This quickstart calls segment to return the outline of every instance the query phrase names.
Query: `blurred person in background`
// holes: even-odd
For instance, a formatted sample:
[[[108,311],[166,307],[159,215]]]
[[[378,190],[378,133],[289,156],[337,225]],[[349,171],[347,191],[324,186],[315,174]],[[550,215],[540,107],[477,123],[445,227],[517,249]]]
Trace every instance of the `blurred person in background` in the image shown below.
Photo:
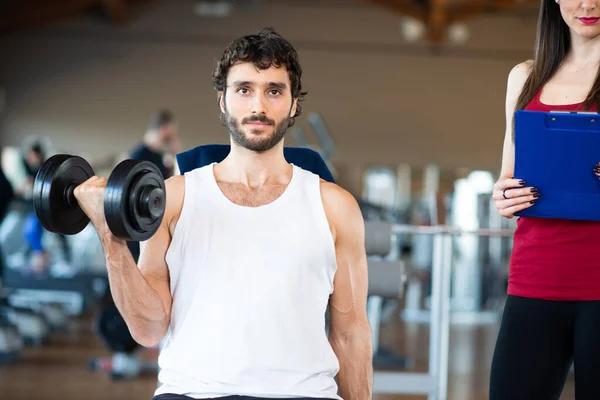
[[[33,185],[37,172],[46,158],[45,149],[41,139],[36,138],[25,142],[21,149],[17,147],[7,147],[2,150],[2,168],[7,178],[11,184],[15,194],[19,199],[26,200],[31,199]]]
[[[13,199],[15,194],[10,182],[6,176],[0,162],[0,227]],[[4,265],[5,265],[3,257],[2,248],[0,248],[0,288],[2,284]],[[1,160],[1,153],[0,158]]]
[[[173,113],[166,109],[161,109],[152,114],[149,120],[147,129],[140,143],[135,146],[130,153],[130,158],[133,159],[153,162],[161,171],[165,179],[167,179],[176,173],[175,166],[175,155],[181,151],[181,146],[178,131],[178,123]]]
[[[0,224],[1,224],[15,195],[13,188],[10,182],[6,176],[0,162]],[[1,154],[0,157],[1,160]]]
[[[33,209],[32,200],[32,191],[36,175],[42,164],[46,160],[47,152],[42,138],[35,138],[25,140],[21,149],[13,147],[3,149],[2,165],[6,178],[10,183],[14,191],[15,199],[19,200],[25,204],[27,216],[24,222],[23,232],[24,238],[31,256],[28,262],[28,267],[32,272],[39,273],[47,270],[50,263],[48,252],[44,249],[42,241],[43,235],[43,229]]]

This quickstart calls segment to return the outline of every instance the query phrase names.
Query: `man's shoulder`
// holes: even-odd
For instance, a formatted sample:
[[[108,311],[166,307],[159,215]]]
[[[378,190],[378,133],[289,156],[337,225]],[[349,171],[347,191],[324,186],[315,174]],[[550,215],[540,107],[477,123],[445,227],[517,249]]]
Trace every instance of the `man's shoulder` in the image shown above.
[[[173,175],[165,180],[166,197],[167,199],[166,203],[165,216],[172,221],[177,221],[180,216],[183,209],[186,192],[191,193],[193,197],[196,195],[192,193],[198,193],[198,185],[202,185],[209,179],[212,166],[210,164],[205,166],[199,167],[179,175]],[[187,187],[186,188],[186,184],[191,186]]]
[[[213,165],[206,165],[190,170],[178,175],[171,176],[165,180],[165,182],[167,193],[172,192],[174,196],[182,196],[185,191],[186,181],[189,181],[185,177],[191,178],[192,182],[196,182],[198,181],[202,182],[210,177],[210,172]]]
[[[134,157],[148,153],[148,148],[142,143],[138,143],[131,148],[130,153],[130,157],[134,158]]]
[[[185,175],[175,175],[165,180],[166,199],[166,203],[165,216],[170,217],[168,218],[178,217],[182,210],[185,193]]]
[[[183,185],[185,184],[185,175],[173,175],[165,180],[165,184],[168,185],[174,186]]]
[[[320,190],[324,208],[329,220],[337,225],[349,219],[362,219],[362,215],[360,207],[356,198],[351,192],[334,183],[321,179],[320,184]]]
[[[347,190],[335,183],[327,181],[321,178],[320,179],[320,188],[323,199],[327,201],[331,201],[340,202],[340,205],[345,205],[350,206],[353,204],[358,204],[354,196]]]

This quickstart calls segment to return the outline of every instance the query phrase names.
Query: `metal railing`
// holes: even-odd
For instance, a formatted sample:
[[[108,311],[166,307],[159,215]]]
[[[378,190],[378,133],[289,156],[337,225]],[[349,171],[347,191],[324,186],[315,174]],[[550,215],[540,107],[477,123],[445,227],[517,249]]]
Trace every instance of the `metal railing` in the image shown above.
[[[434,235],[433,250],[432,281],[429,346],[429,367],[427,373],[394,372],[380,371],[374,371],[374,393],[391,394],[407,394],[428,395],[428,400],[446,400],[448,391],[450,309],[451,305],[451,275],[453,260],[453,250],[452,241],[454,237],[468,235],[510,237],[515,231],[507,229],[479,229],[467,230],[445,225],[431,226],[393,225],[392,230],[393,234],[419,234]]]

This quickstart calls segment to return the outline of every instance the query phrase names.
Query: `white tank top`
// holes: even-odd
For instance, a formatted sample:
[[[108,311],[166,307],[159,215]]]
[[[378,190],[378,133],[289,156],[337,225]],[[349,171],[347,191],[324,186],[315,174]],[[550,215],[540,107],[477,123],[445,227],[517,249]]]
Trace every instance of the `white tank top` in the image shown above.
[[[214,164],[185,173],[185,193],[183,207],[166,258],[170,275],[170,285],[173,301],[170,326],[159,357],[159,386],[155,394],[174,393],[200,398],[242,395],[261,397],[307,397],[340,399],[334,378],[339,370],[338,360],[328,341],[325,326],[325,315],[336,269],[335,247],[320,195],[320,177],[293,164],[292,180],[281,196],[269,204],[258,207],[239,206],[229,200],[221,191],[214,176]]]

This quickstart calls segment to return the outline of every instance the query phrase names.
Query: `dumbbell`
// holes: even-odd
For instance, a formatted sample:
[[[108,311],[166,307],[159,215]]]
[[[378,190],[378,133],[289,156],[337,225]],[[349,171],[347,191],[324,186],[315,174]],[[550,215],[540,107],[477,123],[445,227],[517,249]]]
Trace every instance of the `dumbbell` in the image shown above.
[[[127,241],[145,241],[154,235],[163,219],[166,202],[166,192],[164,178],[156,165],[148,161],[124,160],[116,166],[108,178],[104,198],[104,211],[108,227],[115,236]],[[81,157],[65,154],[59,154],[51,157],[42,164],[35,178],[33,188],[33,205],[37,216],[42,226],[48,231],[65,235],[73,235],[82,231],[90,221],[78,204],[74,194],[75,188],[96,174],[89,163]]]

